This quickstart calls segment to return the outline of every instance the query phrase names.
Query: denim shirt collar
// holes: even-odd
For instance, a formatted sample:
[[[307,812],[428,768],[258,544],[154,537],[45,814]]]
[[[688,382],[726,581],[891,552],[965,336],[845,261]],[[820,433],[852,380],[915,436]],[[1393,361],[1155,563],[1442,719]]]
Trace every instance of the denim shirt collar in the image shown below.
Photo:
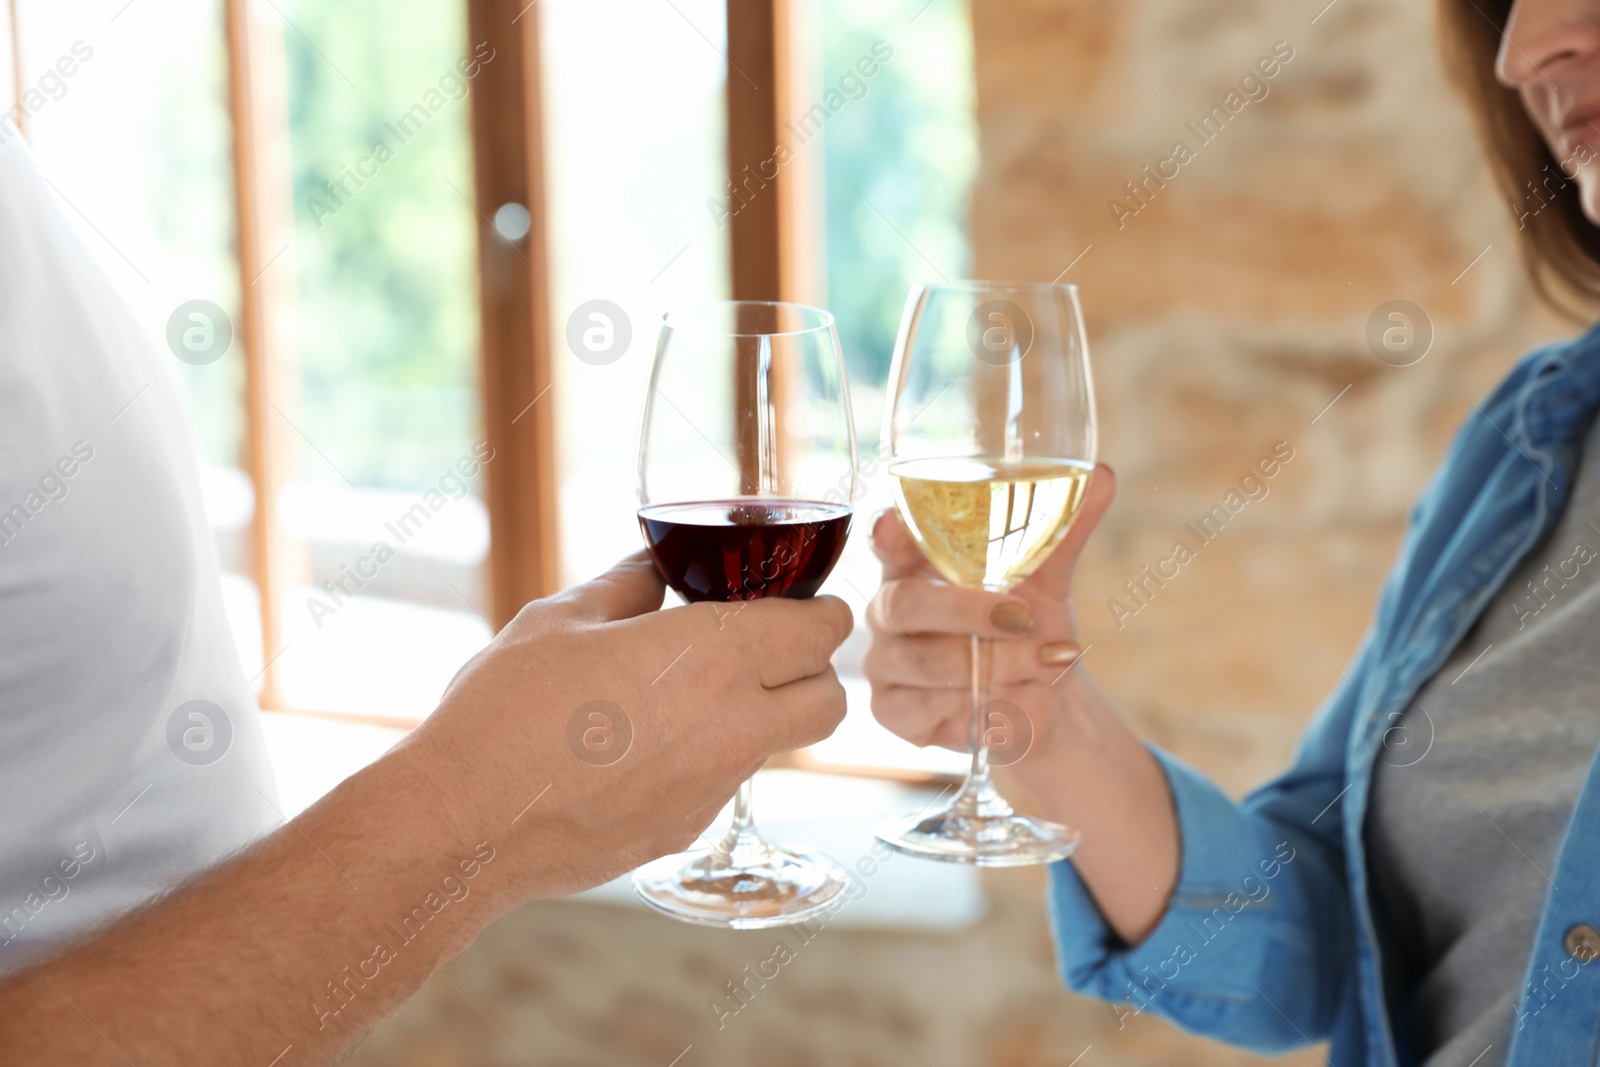
[[[1513,443],[1544,451],[1576,446],[1581,443],[1578,429],[1586,423],[1600,401],[1600,323],[1596,323],[1584,333],[1567,341],[1549,346],[1535,355],[1529,366],[1529,378],[1516,411],[1516,422],[1511,436]]]

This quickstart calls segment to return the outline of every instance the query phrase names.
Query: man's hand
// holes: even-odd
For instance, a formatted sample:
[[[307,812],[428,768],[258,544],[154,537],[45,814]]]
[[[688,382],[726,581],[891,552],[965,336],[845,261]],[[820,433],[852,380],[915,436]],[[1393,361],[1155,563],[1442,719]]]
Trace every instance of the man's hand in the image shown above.
[[[773,753],[811,744],[830,735],[845,713],[845,694],[828,660],[852,628],[850,609],[834,596],[800,601],[774,597],[729,605],[704,603],[658,611],[665,588],[644,551],[583,586],[529,605],[453,680],[437,712],[411,738],[456,821],[511,835],[504,851],[521,884],[511,889],[515,898],[565,893],[607,880],[656,856],[684,849],[713,820],[741,783]],[[510,822],[537,795],[537,805]]]
[[[585,888],[689,843],[768,754],[825,738],[844,715],[844,694],[827,660],[852,627],[848,609],[834,597],[691,606],[659,612],[663,586],[642,552],[587,585],[530,605],[455,677],[437,711],[393,751],[346,781],[280,830],[145,908],[110,924],[49,960],[0,982],[0,1046],[5,1062],[89,1065],[139,1063],[322,1065],[335,1059],[500,914],[520,901]]]

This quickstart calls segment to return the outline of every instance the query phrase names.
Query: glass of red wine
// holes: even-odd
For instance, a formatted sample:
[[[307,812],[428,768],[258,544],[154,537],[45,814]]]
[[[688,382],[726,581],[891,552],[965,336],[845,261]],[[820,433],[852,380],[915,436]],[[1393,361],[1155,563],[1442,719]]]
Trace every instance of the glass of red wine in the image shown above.
[[[815,594],[838,560],[850,529],[857,474],[854,432],[842,357],[831,313],[792,303],[728,301],[670,312],[663,317],[644,414],[639,447],[639,523],[651,556],[666,583],[687,601],[727,602],[726,625],[737,625],[738,603],[768,596],[807,598]],[[716,844],[654,861],[635,872],[634,890],[647,904],[679,920],[725,928],[748,929],[793,924],[828,907],[846,886],[846,875],[832,860],[802,847],[773,845],[756,832],[751,815],[751,784],[747,780],[737,794],[732,825]]]

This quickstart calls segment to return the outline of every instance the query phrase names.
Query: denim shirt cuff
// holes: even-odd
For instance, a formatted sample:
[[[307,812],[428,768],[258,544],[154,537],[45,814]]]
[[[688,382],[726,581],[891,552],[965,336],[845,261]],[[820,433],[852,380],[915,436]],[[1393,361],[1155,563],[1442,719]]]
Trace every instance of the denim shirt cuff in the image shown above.
[[[1126,945],[1107,924],[1084,882],[1068,860],[1050,865],[1049,915],[1063,981],[1075,991],[1136,1005],[1136,1012],[1175,999],[1238,1004],[1258,995],[1250,976],[1260,977],[1259,952],[1263,937],[1283,936],[1282,916],[1276,916],[1271,883],[1295,854],[1291,845],[1273,843],[1262,822],[1242,813],[1235,802],[1195,770],[1154,746],[1150,746],[1169,782],[1179,825],[1181,864],[1178,883],[1159,923],[1138,945]]]

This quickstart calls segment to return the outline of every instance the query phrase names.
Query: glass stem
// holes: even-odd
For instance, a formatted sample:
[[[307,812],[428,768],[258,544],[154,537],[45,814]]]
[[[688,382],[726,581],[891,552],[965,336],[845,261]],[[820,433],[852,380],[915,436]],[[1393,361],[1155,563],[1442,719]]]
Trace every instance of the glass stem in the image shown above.
[[[773,403],[772,374],[772,343],[770,337],[763,335],[759,341],[755,382],[757,397],[757,484],[760,495],[776,495],[778,486],[776,443],[776,411]],[[732,824],[715,851],[725,854],[733,866],[743,868],[754,867],[768,863],[772,850],[755,829],[752,812],[752,780],[748,779],[741,784],[736,796]]]
[[[716,848],[734,867],[753,867],[763,863],[771,850],[755,828],[752,811],[753,780],[748,779],[740,785],[736,798],[732,821],[727,832]]]
[[[969,728],[970,767],[965,781],[952,806],[965,814],[988,816],[1010,815],[1012,810],[994,788],[988,760],[987,741],[987,707],[990,697],[994,639],[975,635],[971,639],[972,660],[971,683],[972,712]]]

